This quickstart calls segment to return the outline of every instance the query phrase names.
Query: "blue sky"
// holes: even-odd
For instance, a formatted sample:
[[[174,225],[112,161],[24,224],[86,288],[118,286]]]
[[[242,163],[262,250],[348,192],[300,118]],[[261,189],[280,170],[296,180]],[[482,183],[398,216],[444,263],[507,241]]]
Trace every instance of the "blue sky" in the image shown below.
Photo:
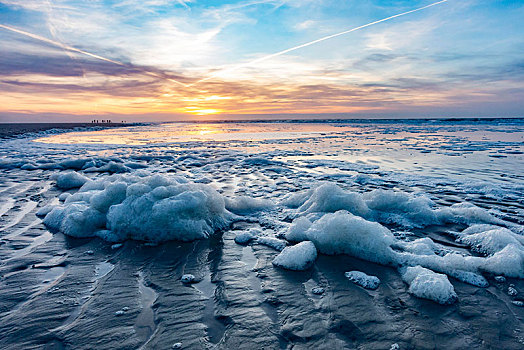
[[[431,1],[277,0],[230,1],[134,0],[111,1],[0,0],[0,121],[52,119],[58,120],[82,120],[93,115],[124,116],[135,120],[200,119],[238,117],[255,118],[292,116],[379,117],[524,116],[524,1],[449,1],[409,14],[253,64],[245,64],[282,50],[430,4]]]

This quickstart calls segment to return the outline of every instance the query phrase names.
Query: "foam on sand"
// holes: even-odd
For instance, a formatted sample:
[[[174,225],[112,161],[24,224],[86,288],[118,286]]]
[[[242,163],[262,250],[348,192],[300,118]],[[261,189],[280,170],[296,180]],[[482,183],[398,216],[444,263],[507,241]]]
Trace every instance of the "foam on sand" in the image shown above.
[[[452,304],[458,300],[457,296],[452,285],[449,281],[446,275],[437,273],[420,266],[407,267],[403,273],[402,271],[402,278],[409,286],[408,292],[417,297],[432,300],[440,304]]]
[[[306,241],[297,244],[293,246],[289,246],[283,249],[281,253],[272,261],[273,265],[286,269],[290,270],[301,271],[310,268],[313,264],[317,257],[317,251],[315,246],[311,241]]]
[[[234,241],[238,244],[245,245],[249,243],[251,241],[257,238],[262,232],[261,230],[257,229],[249,229],[251,230],[241,232],[236,235]]]
[[[399,265],[420,265],[433,270],[453,276],[458,271],[465,271],[477,274],[484,272],[496,275],[503,275],[507,277],[524,278],[524,251],[521,247],[514,245],[508,245],[502,250],[490,256],[484,257],[466,255],[455,252],[449,252],[443,256],[437,255],[419,255],[408,253],[399,253],[397,257]],[[466,276],[463,281],[468,282],[469,280]]]
[[[307,230],[311,227],[312,223],[306,216],[302,216],[295,219],[290,226],[287,231],[284,235],[287,240],[293,242],[298,242],[303,241],[308,239],[306,234]]]
[[[473,227],[468,230],[463,231],[463,235],[457,239],[460,242],[466,244],[471,247],[472,250],[482,254],[489,255],[495,254],[511,244],[517,246],[522,246],[524,243],[524,236],[518,235],[506,228],[494,226],[485,227],[484,230],[480,227]],[[474,231],[471,229],[478,229]]]
[[[135,176],[113,175],[98,180],[87,182],[78,192],[66,199],[63,205],[56,206],[44,217],[44,223],[50,228],[75,237],[87,237],[98,236],[109,241],[121,241],[128,239],[156,242],[171,240],[189,241],[208,237],[217,230],[225,228],[231,221],[233,215],[226,210],[223,197],[208,185],[193,183],[181,177],[169,177],[160,175],[148,176]]]
[[[274,203],[267,199],[248,197],[250,196],[240,196],[233,198],[225,198],[226,209],[236,214],[249,214],[264,210],[270,209],[274,207]]]
[[[289,206],[295,206],[299,205],[298,211],[301,213],[324,212],[335,212],[339,210],[346,210],[356,215],[365,216],[369,213],[369,209],[359,193],[353,192],[347,192],[335,184],[331,183],[325,183],[320,186],[310,190],[291,196],[283,203]]]
[[[323,183],[315,188],[293,194],[284,199],[281,204],[293,208],[297,208],[297,214],[302,215],[313,213],[331,213],[341,210],[345,210],[355,215],[369,220],[387,224],[394,224],[406,227],[424,227],[429,225],[449,223],[457,223],[472,224],[477,223],[502,224],[503,221],[493,216],[485,210],[468,203],[458,203],[449,207],[437,208],[434,202],[423,194],[416,195],[406,192],[383,190],[374,190],[363,194],[345,190],[332,183]]]
[[[407,267],[418,266],[445,274],[462,282],[481,287],[488,287],[488,282],[482,273],[524,278],[524,238],[510,229],[494,225],[500,221],[483,209],[466,204],[460,204],[447,207],[438,207],[426,197],[388,191],[372,191],[364,194],[348,193],[337,186],[323,183],[320,187],[289,196],[283,203],[296,207],[295,212],[298,215],[288,227],[283,237],[292,242],[309,241],[313,242],[319,252],[326,254],[345,254],[371,262],[399,267]],[[444,224],[449,222],[468,223],[480,222],[458,234],[457,240],[471,247],[472,251],[481,253],[486,256],[474,256],[451,250],[436,243],[428,237],[408,241],[397,238],[382,223],[404,226],[426,226],[432,224]],[[413,293],[425,294],[419,291],[426,282],[416,281]],[[432,284],[443,283],[441,277],[431,277]],[[351,210],[329,211],[341,207],[346,207]],[[327,201],[329,192],[333,193],[332,202]],[[364,217],[359,216],[354,213],[362,213]],[[438,297],[430,296],[434,301]],[[363,203],[368,210],[364,210]]]
[[[351,271],[349,272],[345,272],[345,277],[346,277],[351,281],[356,284],[364,288],[373,290],[377,289],[380,283],[380,279],[377,277],[368,275],[363,272],[359,271]]]
[[[66,190],[80,187],[90,180],[83,175],[78,173],[74,171],[69,171],[61,173],[55,174],[50,178],[56,181],[56,185],[58,188]]]
[[[261,236],[257,238],[256,243],[264,245],[270,247],[276,250],[281,251],[287,246],[286,241],[278,239],[273,237],[265,236]]]
[[[342,210],[334,213],[330,213],[323,216],[312,224],[305,233],[308,240],[312,241],[320,252],[331,255],[336,254],[345,254],[366,260],[382,264],[393,264],[395,261],[395,253],[390,246],[396,241],[390,230],[378,223],[369,221]]]

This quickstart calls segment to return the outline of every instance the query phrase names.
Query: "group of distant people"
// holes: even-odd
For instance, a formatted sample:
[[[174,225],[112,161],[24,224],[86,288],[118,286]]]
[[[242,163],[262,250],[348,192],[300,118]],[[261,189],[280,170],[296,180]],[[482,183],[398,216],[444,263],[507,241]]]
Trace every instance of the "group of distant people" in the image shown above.
[[[101,123],[105,124],[109,124],[112,123],[112,120],[100,120],[102,121],[96,120],[92,120],[91,123],[97,124]],[[122,120],[121,123],[126,123],[126,121],[124,120]]]

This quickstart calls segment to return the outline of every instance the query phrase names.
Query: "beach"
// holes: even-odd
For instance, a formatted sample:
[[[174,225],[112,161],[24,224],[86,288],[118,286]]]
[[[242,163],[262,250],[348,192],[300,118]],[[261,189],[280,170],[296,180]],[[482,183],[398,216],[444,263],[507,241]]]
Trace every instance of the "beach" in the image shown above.
[[[492,348],[521,349],[524,343],[521,333],[524,314],[524,178],[521,172],[524,161],[524,119],[501,119],[480,122],[455,120],[185,123],[164,123],[113,128],[38,131],[48,126],[27,127],[31,134],[0,140],[0,275],[0,344],[2,348],[87,349],[136,348],[151,349],[246,349],[345,348],[376,349]]]
[[[97,126],[104,127],[120,127],[125,126],[125,124],[115,123],[0,123],[0,138],[9,138],[28,133],[36,133],[40,132],[54,129],[59,130],[64,130],[86,128],[92,128]]]

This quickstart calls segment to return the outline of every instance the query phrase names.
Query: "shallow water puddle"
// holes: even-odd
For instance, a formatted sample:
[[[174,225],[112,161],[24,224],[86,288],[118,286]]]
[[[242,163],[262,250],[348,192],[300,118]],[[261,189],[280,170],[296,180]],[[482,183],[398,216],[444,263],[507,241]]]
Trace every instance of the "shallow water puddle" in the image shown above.
[[[95,270],[95,279],[98,280],[103,277],[107,275],[109,273],[114,269],[115,265],[105,261],[106,262],[101,262],[96,265]]]
[[[207,270],[202,280],[199,282],[193,285],[193,286],[207,298],[213,298],[215,289],[215,285],[211,282],[211,275],[209,271],[210,270]]]
[[[53,282],[60,278],[65,272],[66,268],[61,266],[57,266],[49,269],[42,275],[42,283],[48,284]]]
[[[260,303],[260,308],[264,311],[273,324],[278,322],[278,313],[274,306],[271,305],[263,299],[262,288],[260,279],[257,276],[254,270],[258,263],[258,259],[255,255],[251,246],[248,245],[242,248],[242,256],[241,261],[246,265],[247,275],[247,279],[251,288],[254,292],[254,294]]]
[[[257,266],[258,260],[254,254],[252,247],[248,245],[242,248],[242,256],[241,261],[246,265],[247,275],[247,279],[249,283],[251,288],[255,293],[260,302],[261,288],[261,283],[259,279],[256,275],[256,273],[253,269]]]
[[[247,268],[252,271],[256,266],[258,262],[258,258],[255,255],[250,245],[248,245],[242,248],[242,256],[241,261],[246,264]]]
[[[207,332],[209,339],[210,343],[217,344],[221,340],[226,330],[226,326],[215,317],[215,285],[211,281],[211,273],[207,268],[204,277],[200,282],[193,285],[195,288],[207,298],[204,305],[203,316],[203,321],[207,328]]]
[[[156,330],[155,313],[152,307],[153,304],[157,298],[158,294],[150,287],[146,285],[142,271],[140,271],[139,274],[138,283],[140,303],[142,309],[136,320],[134,326],[137,336],[142,340],[144,345],[141,348],[147,344],[152,337]]]
[[[260,302],[260,296],[262,292],[261,284],[260,279],[256,276],[256,272],[254,270],[258,262],[258,260],[253,251],[252,247],[248,245],[242,248],[242,256],[241,261],[246,265],[247,275],[247,279],[249,283],[251,288],[255,293]]]
[[[316,308],[320,308],[320,305],[322,301],[321,299],[323,298],[325,291],[324,292],[320,294],[316,294],[311,291],[316,288],[320,288],[319,284],[315,281],[313,279],[309,279],[309,280],[303,283],[304,288],[306,292],[306,294],[309,300],[311,300],[314,304]]]

